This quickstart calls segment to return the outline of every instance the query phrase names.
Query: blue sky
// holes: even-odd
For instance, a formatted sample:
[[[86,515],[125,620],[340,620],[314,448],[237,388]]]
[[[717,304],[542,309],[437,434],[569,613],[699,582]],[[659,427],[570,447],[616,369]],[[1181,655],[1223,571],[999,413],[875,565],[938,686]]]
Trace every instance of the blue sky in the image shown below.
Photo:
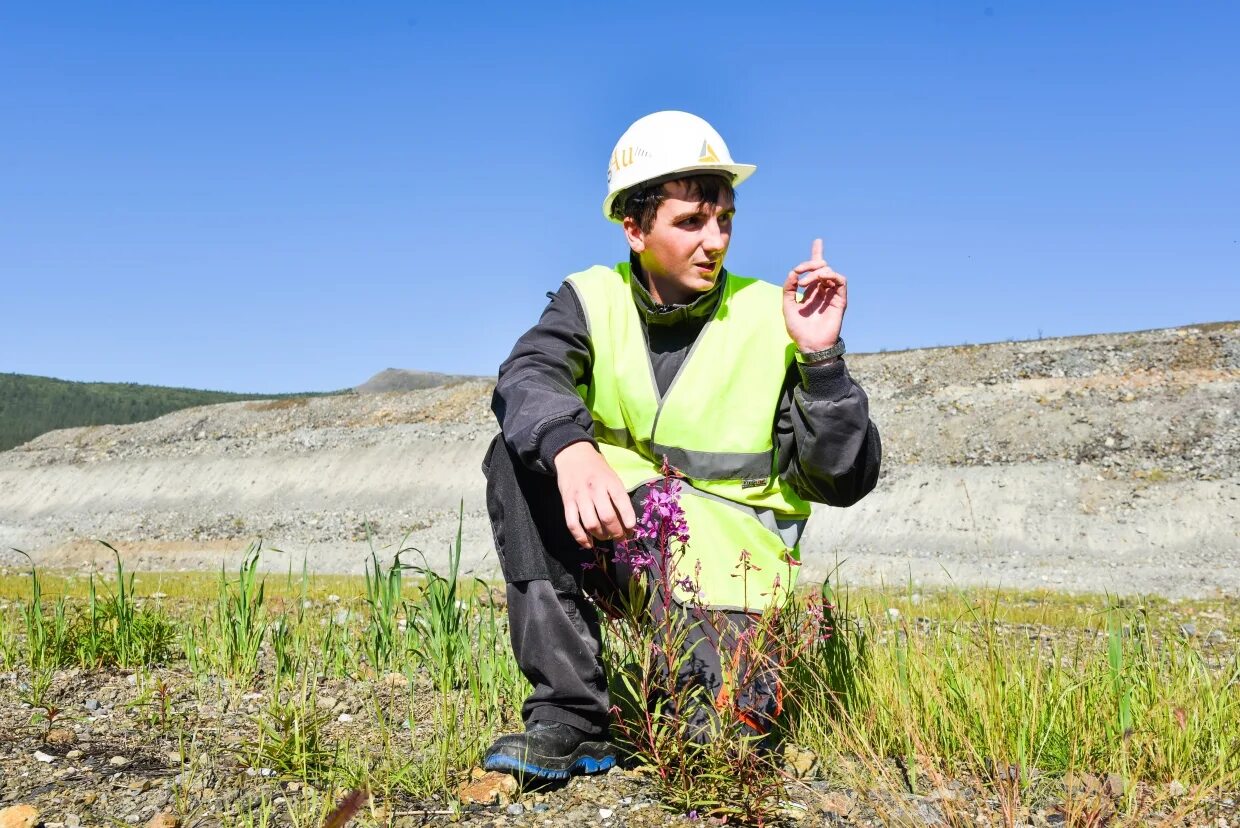
[[[347,387],[388,366],[490,375],[566,274],[627,255],[621,234],[599,213],[611,146],[632,120],[659,109],[685,109],[709,119],[756,174],[741,187],[729,269],[777,281],[823,236],[827,261],[851,279],[844,334],[853,352],[1137,329],[1240,318],[1240,6],[1231,3],[983,2],[578,4],[214,3],[6,4],[0,11],[0,371],[249,391],[290,391]]]

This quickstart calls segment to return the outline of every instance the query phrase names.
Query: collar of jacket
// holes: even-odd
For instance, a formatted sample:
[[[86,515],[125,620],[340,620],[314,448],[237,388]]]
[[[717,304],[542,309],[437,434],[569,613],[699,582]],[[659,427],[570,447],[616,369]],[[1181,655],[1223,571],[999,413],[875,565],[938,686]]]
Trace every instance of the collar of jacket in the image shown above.
[[[630,261],[631,271],[636,278],[631,279],[632,291],[636,307],[646,324],[663,326],[678,324],[690,319],[707,319],[713,314],[722,294],[723,286],[727,278],[727,270],[721,268],[719,276],[712,287],[688,304],[660,305],[654,302],[645,284],[646,276],[642,270],[636,255],[631,254]]]

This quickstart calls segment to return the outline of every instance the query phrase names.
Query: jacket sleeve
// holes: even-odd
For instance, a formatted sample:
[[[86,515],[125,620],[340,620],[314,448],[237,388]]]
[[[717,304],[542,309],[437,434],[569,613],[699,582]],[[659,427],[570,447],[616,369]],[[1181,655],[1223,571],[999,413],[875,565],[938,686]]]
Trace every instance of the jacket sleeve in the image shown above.
[[[500,367],[491,407],[499,422],[504,439],[526,467],[549,475],[554,469],[552,461],[560,450],[574,442],[587,441],[592,442],[593,420],[576,389],[576,385],[588,383],[592,364],[592,355],[585,315],[572,288],[566,282],[557,292],[548,294],[550,301],[537,324],[520,337],[509,356]]]
[[[841,507],[855,504],[875,487],[880,471],[881,446],[878,430],[869,418],[867,394],[851,378],[841,358],[828,366],[807,366],[795,364],[790,366],[779,408],[775,432],[780,477],[799,495],[807,500]]]

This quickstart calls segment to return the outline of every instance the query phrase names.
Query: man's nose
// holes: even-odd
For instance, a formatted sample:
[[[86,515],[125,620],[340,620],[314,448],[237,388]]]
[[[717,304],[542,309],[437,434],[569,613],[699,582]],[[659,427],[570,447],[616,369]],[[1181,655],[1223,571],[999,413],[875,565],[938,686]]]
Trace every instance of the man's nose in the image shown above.
[[[717,219],[713,218],[704,224],[703,233],[702,246],[704,251],[709,254],[717,253],[725,248],[726,244],[726,236],[721,227]]]

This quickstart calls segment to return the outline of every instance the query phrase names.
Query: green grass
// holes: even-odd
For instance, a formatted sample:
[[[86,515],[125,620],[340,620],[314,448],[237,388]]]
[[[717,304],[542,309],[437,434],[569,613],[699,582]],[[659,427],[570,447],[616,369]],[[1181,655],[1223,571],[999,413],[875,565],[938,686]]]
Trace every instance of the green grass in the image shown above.
[[[1130,816],[1156,808],[1181,809],[1212,795],[1240,790],[1240,660],[1233,645],[1240,606],[1234,599],[1184,601],[971,590],[927,591],[848,588],[824,584],[833,636],[810,646],[786,673],[786,725],[790,740],[816,754],[819,771],[833,784],[860,791],[932,792],[958,779],[972,780],[1014,817],[1032,802],[1061,801],[1070,824],[1088,824],[1102,806],[1093,779],[1122,778],[1123,794],[1108,806]],[[384,569],[375,554],[365,576],[261,575],[255,546],[235,573],[129,573],[118,560],[114,572],[86,577],[29,570],[0,573],[0,668],[20,670],[28,687],[26,700],[49,725],[58,713],[45,698],[57,670],[68,667],[137,669],[144,715],[152,728],[174,733],[185,725],[172,711],[169,688],[147,674],[156,668],[182,675],[203,694],[232,698],[261,687],[269,700],[234,753],[237,763],[327,790],[363,786],[380,796],[450,798],[495,735],[517,727],[526,687],[508,648],[506,618],[487,584],[459,577],[459,536],[446,573],[410,564],[411,551]],[[373,737],[360,744],[331,740],[325,733],[326,712],[316,709],[316,687],[323,677],[366,681],[373,695],[365,712]],[[667,804],[678,811],[728,799],[731,784],[755,791],[772,780],[697,779],[688,775]],[[874,793],[869,803],[890,822],[913,821],[895,798]],[[1230,643],[1216,645],[1181,635],[1178,627],[1191,620],[1204,633],[1221,627]],[[947,821],[975,825],[963,808]],[[1174,780],[1188,791],[1176,798],[1166,792]],[[386,692],[405,698],[394,715]]]

